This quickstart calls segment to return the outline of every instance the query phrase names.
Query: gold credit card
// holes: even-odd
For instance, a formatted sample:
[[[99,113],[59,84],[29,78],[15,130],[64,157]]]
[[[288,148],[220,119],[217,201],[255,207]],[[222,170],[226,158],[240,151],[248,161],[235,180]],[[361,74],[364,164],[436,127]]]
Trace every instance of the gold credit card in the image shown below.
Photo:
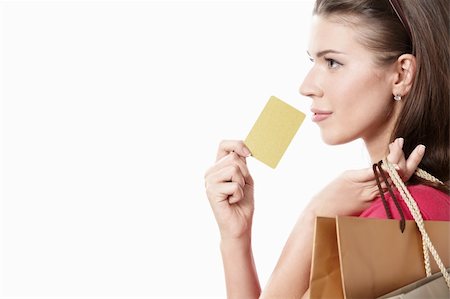
[[[244,142],[251,152],[253,156],[270,167],[275,168],[278,164],[294,136],[305,118],[305,114],[274,96],[272,96],[267,103]]]

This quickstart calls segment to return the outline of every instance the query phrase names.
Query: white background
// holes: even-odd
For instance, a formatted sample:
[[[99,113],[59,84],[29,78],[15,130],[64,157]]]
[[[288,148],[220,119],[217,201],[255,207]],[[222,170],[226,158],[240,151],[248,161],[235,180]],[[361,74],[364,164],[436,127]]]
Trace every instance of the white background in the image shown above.
[[[308,114],[310,101],[298,94],[298,88],[310,65],[307,55],[308,29],[312,7],[312,1],[279,2],[241,1],[166,2],[86,1],[23,2],[1,2],[1,160],[1,236],[0,293],[1,297],[62,298],[122,297],[169,298],[225,298],[218,229],[204,191],[203,173],[213,164],[218,143],[222,139],[244,139],[270,96],[275,95]],[[334,147],[323,145],[317,127],[307,118],[275,171],[250,157],[248,163],[256,183],[256,211],[254,223],[254,253],[262,286],[267,281],[289,233],[302,209],[313,194],[344,169],[368,166],[369,161],[360,142]]]

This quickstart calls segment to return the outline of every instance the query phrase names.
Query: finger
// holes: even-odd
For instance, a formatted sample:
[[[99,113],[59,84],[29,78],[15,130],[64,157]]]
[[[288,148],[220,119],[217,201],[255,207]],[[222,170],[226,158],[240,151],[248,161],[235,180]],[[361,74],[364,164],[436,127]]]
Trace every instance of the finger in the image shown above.
[[[236,165],[229,165],[210,175],[207,179],[207,184],[214,184],[230,182],[234,182],[238,183],[241,187],[244,187],[246,183],[244,178],[241,172],[239,167]]]
[[[248,157],[251,153],[247,146],[246,146],[242,140],[224,140],[220,143],[216,158],[216,162],[222,158],[227,155],[231,152],[236,152],[239,156],[244,157]]]
[[[406,160],[404,155],[403,148],[404,139],[402,138],[397,138],[396,140],[389,145],[390,154],[387,156],[387,160],[394,165],[394,167],[398,172],[401,178],[404,180],[404,174],[406,170]]]
[[[381,175],[378,176],[380,184],[380,186],[383,191],[384,192],[388,190],[388,186],[391,187],[393,186],[393,184],[392,180],[387,173],[386,173],[384,177]],[[386,184],[385,177],[387,181],[387,183]],[[378,184],[377,187],[378,189]]]
[[[403,151],[403,147],[404,139],[402,138],[398,138],[395,140],[389,146],[389,154],[387,157],[388,161],[399,166],[399,168],[403,168],[406,166],[406,162]]]
[[[351,170],[346,171],[346,174],[349,179],[353,182],[367,182],[372,181],[375,177],[375,175],[372,168],[363,168],[365,169]]]
[[[405,178],[406,182],[415,172],[422,159],[424,156],[425,150],[425,146],[423,145],[418,145],[412,152],[408,158],[406,162],[406,170],[404,174]]]
[[[253,185],[253,179],[252,179],[249,171],[247,166],[245,162],[245,158],[241,157],[237,154],[234,152],[232,152],[222,158],[213,166],[208,170],[207,171],[205,175],[205,178],[211,174],[231,165],[237,165],[239,168],[247,184],[249,184]]]
[[[218,202],[220,202],[226,200],[231,204],[240,201],[243,197],[244,199],[244,191],[238,183],[234,182],[229,182],[227,183],[212,185],[209,191],[210,194],[214,194],[210,198],[208,195],[208,198],[214,199]]]
[[[235,189],[235,191],[232,195],[228,197],[228,200],[230,204],[234,204],[238,202],[242,199],[244,198],[244,192],[242,188],[238,185]]]

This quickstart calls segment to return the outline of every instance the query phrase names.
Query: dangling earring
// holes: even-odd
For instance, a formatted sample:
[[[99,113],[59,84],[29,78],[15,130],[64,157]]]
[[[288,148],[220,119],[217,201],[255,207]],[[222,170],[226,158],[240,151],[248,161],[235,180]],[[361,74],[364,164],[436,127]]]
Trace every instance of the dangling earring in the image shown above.
[[[401,101],[402,97],[400,94],[396,94],[394,97],[394,100],[397,101]]]

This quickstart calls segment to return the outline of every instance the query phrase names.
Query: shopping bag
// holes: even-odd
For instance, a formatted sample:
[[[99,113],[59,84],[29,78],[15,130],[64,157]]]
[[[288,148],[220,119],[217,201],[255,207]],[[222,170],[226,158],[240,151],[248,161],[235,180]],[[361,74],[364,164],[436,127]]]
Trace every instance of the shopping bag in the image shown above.
[[[411,284],[378,298],[376,299],[420,299],[429,298],[442,299],[446,299],[450,298],[450,294],[449,289],[445,287],[445,281],[442,273],[440,272],[434,274],[429,277],[424,278]],[[450,273],[450,268],[447,269],[447,273]]]
[[[379,178],[382,177],[397,207],[402,218],[398,227],[398,220],[369,219],[353,217],[337,217],[333,219],[317,217],[316,221],[311,269],[310,290],[309,294],[310,298],[375,298],[396,290],[410,284],[408,291],[411,295],[413,289],[428,289],[431,284],[433,289],[450,293],[450,276],[446,269],[450,262],[450,222],[444,221],[424,221],[418,206],[406,187],[394,166],[386,158],[373,165],[375,176],[388,217],[392,215],[386,203]],[[414,221],[405,221],[403,214],[384,173],[385,169],[407,206],[413,217]],[[431,277],[433,272],[442,272],[443,283],[426,281],[425,285],[411,284],[421,279],[425,276]],[[438,184],[444,183],[421,169],[417,169],[415,175]]]
[[[422,239],[414,221],[406,221],[405,231],[402,233],[398,228],[398,220],[365,219],[346,217],[337,217],[337,227],[341,268],[343,280],[343,290],[346,298],[375,298],[411,283],[425,276]],[[450,233],[450,222],[440,221],[426,221],[425,227],[428,234],[445,267],[450,267],[450,249],[449,245]],[[439,272],[439,269],[435,263],[431,263],[431,273]]]
[[[314,237],[310,287],[310,298],[376,298],[425,277],[424,260],[422,249],[422,237],[417,228],[415,221],[406,221],[403,234],[399,229],[398,220],[388,220],[338,216],[334,218],[317,217]],[[450,222],[442,221],[425,221],[425,228],[444,265],[448,268],[450,264]],[[431,267],[432,273],[440,271],[433,261]]]
[[[317,217],[315,223],[313,246],[310,281],[309,293],[310,299],[319,298],[323,299],[328,298],[334,298],[339,299],[344,297],[342,286],[338,243],[337,239],[336,222],[334,218]]]

